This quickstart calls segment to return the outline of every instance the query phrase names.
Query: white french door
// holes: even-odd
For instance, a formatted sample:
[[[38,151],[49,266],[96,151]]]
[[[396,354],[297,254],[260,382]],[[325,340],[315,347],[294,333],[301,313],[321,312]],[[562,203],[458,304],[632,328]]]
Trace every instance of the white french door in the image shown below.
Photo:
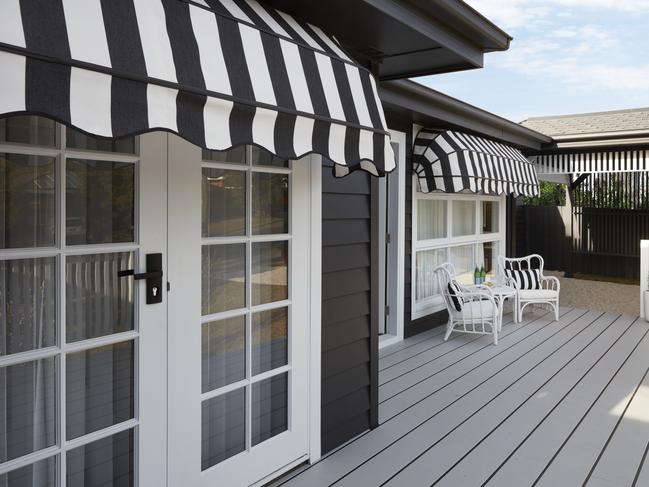
[[[165,304],[145,305],[144,286],[136,285],[132,275],[120,275],[120,271],[143,271],[147,253],[164,253],[166,245],[165,189],[166,183],[164,133],[114,142],[90,137],[43,118],[24,116],[0,120],[0,487],[78,487],[163,485],[166,436],[166,329]]]
[[[40,117],[15,117],[0,121],[0,487],[114,487],[250,485],[307,458],[309,406],[309,237],[309,161],[287,162],[250,147],[223,153],[202,153],[199,148],[163,132],[119,141],[98,140]],[[150,255],[162,256],[162,284],[152,288],[143,275]],[[146,304],[153,295],[162,302]]]
[[[308,451],[309,247],[309,161],[290,162],[276,158],[255,147],[241,147],[225,152],[207,152],[174,136],[168,136],[168,297],[168,486],[245,486],[257,483],[294,462],[306,459]]]

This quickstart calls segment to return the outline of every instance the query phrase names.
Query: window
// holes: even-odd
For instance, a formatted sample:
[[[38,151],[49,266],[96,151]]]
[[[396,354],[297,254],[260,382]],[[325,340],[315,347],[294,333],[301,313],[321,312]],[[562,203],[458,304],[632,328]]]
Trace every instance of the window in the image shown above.
[[[465,284],[473,284],[474,271],[476,267],[484,267],[489,279],[494,279],[498,256],[504,250],[504,197],[437,193],[425,194],[418,191],[414,193],[413,210],[413,233],[412,293],[414,297],[411,316],[415,319],[445,309],[433,272],[436,267],[446,262],[451,262],[455,267],[459,281]]]
[[[79,486],[112,485],[135,485],[137,462],[134,447],[138,440],[139,351],[138,295],[131,280],[120,279],[117,271],[136,267],[138,250],[137,200],[136,182],[139,169],[138,138],[129,138],[114,142],[87,136],[42,117],[22,116],[0,120],[0,423],[0,486]]]

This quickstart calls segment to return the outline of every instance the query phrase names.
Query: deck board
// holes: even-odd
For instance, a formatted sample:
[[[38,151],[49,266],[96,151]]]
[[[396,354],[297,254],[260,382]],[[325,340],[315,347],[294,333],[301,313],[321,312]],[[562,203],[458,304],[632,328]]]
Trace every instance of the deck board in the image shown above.
[[[649,443],[649,324],[635,317],[589,310],[563,309],[558,323],[545,311],[528,312],[522,324],[505,323],[499,346],[492,345],[490,336],[459,335],[444,343],[440,330],[407,340],[381,352],[382,376],[380,413],[381,425],[310,466],[275,484],[287,487],[348,486],[492,485],[496,486],[563,485],[622,486],[649,486],[649,461],[646,454]]]

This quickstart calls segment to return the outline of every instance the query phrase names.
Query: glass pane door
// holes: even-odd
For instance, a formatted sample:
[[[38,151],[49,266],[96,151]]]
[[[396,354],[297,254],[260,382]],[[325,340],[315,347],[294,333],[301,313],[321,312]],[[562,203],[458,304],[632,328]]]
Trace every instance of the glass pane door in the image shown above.
[[[135,485],[137,467],[135,449],[138,439],[138,352],[140,336],[137,310],[138,298],[133,281],[118,277],[118,270],[134,268],[138,262],[137,187],[139,160],[136,139],[125,140],[120,146],[88,137],[43,118],[18,117],[1,121],[0,130],[0,348],[0,487],[15,487]]]
[[[307,453],[307,396],[308,318],[304,291],[307,287],[308,226],[302,216],[298,227],[295,215],[304,215],[308,204],[308,181],[302,180],[298,190],[295,180],[305,173],[306,161],[291,162],[277,158],[255,147],[241,147],[223,152],[203,151],[175,137],[170,150],[170,180],[176,183],[170,188],[169,253],[171,290],[169,318],[170,336],[170,431],[170,483],[183,480],[193,485],[248,485],[258,481]]]
[[[202,183],[202,259],[201,288],[202,330],[201,335],[202,357],[202,403],[201,410],[202,438],[201,467],[205,470],[231,457],[246,451],[288,429],[289,335],[290,302],[289,298],[290,238],[289,206],[291,170],[288,161],[275,158],[257,148],[247,147],[223,153],[203,152]]]

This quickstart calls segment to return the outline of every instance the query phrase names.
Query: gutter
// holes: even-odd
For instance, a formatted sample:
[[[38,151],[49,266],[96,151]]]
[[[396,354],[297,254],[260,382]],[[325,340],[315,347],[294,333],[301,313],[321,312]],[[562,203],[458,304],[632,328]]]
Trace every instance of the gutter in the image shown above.
[[[552,138],[528,128],[422,85],[410,80],[382,81],[379,90],[381,101],[397,112],[408,112],[412,121],[428,126],[438,124],[452,125],[461,130],[469,131],[475,134],[493,138],[516,146],[522,149],[535,150],[540,150],[553,142]]]
[[[440,8],[448,12],[466,25],[461,31],[465,31],[468,27],[484,39],[484,52],[505,51],[509,49],[513,37],[500,28],[498,26],[462,0],[437,0],[435,7]],[[431,3],[425,2],[429,5]]]

